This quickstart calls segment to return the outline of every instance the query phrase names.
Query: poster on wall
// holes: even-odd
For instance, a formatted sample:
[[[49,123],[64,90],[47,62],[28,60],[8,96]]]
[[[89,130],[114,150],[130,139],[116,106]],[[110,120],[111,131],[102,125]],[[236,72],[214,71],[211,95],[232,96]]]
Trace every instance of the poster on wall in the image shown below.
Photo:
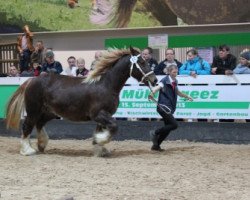
[[[214,52],[213,47],[209,47],[205,48],[199,48],[197,49],[198,51],[199,56],[203,59],[207,61],[208,63],[212,64],[214,55]]]
[[[168,45],[168,34],[155,34],[153,35],[149,35],[148,38],[148,46],[152,48],[166,48]]]
[[[22,28],[25,24],[29,25],[32,32],[53,31],[62,31],[85,30],[119,28],[128,28],[170,26],[174,26],[202,24],[213,24],[242,23],[249,22],[250,7],[245,5],[245,0],[232,1],[224,0],[220,0],[220,7],[216,1],[199,0],[201,1],[191,0],[187,4],[185,0],[151,1],[129,0],[71,0],[26,0],[16,1],[1,1],[0,12],[0,33],[9,33],[22,32]]]

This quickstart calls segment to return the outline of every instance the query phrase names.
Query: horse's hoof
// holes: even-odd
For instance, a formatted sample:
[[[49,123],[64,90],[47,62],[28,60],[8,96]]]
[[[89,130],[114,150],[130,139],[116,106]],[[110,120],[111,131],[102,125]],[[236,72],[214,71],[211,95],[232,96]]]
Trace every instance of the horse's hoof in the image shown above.
[[[38,145],[37,148],[38,146],[38,151],[42,153],[44,153],[45,147],[41,146]]]
[[[99,157],[109,157],[111,154],[109,150],[108,150],[104,147],[97,144],[98,145],[94,145],[94,156]]]
[[[22,149],[20,150],[20,154],[26,156],[28,156],[36,154],[36,150],[32,148],[28,148],[30,149],[24,149],[26,150]]]

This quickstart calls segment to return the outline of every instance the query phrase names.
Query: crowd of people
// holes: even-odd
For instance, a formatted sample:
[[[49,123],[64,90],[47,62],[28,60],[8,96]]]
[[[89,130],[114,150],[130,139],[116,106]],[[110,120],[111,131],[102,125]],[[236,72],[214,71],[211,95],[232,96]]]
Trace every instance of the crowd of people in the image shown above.
[[[189,75],[195,78],[198,75],[209,75],[211,74],[216,75],[221,75],[244,74],[250,74],[250,51],[247,49],[242,50],[239,56],[239,61],[238,65],[236,56],[232,55],[230,52],[230,47],[226,45],[220,45],[218,51],[218,55],[213,57],[213,61],[211,65],[205,60],[199,56],[197,49],[191,49],[186,52],[187,59],[183,64],[175,58],[175,50],[171,48],[167,48],[165,51],[165,59],[159,63],[153,58],[153,52],[152,48],[148,47],[142,51],[142,55],[148,62],[151,67],[154,71],[156,75],[163,75],[168,74],[168,70],[169,66],[174,65],[178,66],[178,75]]]
[[[211,75],[209,74],[217,75],[250,74],[250,50],[248,49],[242,50],[239,56],[239,61],[238,65],[236,56],[231,54],[229,46],[225,45],[221,45],[218,49],[218,55],[213,56],[213,62],[210,64],[199,55],[197,49],[191,49],[186,52],[187,60],[182,63],[175,58],[175,51],[172,47],[165,50],[165,59],[158,63],[156,59],[153,58],[153,49],[149,47],[142,50],[142,56],[148,63],[156,75],[163,75],[168,74],[168,70],[169,66],[173,65],[177,66],[179,75],[189,75],[195,78],[198,75]],[[16,66],[12,65],[9,68],[9,73],[4,76],[11,76],[9,77],[20,76],[24,77],[31,76],[38,76],[41,74],[52,72],[54,73],[72,76],[86,76],[90,70],[94,70],[95,63],[101,55],[100,51],[95,52],[95,58],[88,70],[85,66],[85,60],[81,58],[76,59],[73,55],[67,58],[68,66],[63,68],[60,62],[55,60],[54,52],[50,49],[44,47],[43,41],[37,41],[34,47],[33,44],[33,34],[29,29],[28,25],[23,26],[23,32],[17,39],[17,47],[19,54],[20,61],[19,64],[19,71]],[[15,67],[16,74],[13,74],[13,70]]]
[[[23,32],[17,39],[17,48],[19,55],[19,68],[13,64],[9,67],[9,71],[5,74],[1,74],[2,77],[28,77],[39,76],[40,74],[44,74],[53,73],[71,76],[85,76],[90,72],[85,66],[85,62],[84,58],[80,58],[76,59],[74,56],[70,56],[67,60],[68,66],[63,68],[62,64],[58,61],[55,60],[55,56],[53,51],[49,48],[44,47],[43,41],[37,41],[34,47],[33,42],[33,33],[29,29],[29,28],[26,24],[23,28]],[[98,54],[100,57],[100,53],[98,50]],[[98,56],[95,58],[98,59]]]

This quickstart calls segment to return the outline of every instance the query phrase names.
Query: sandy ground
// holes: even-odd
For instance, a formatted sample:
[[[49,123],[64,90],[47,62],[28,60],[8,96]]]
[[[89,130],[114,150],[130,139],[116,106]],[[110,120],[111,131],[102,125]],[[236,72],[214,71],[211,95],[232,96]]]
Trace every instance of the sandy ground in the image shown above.
[[[151,143],[131,140],[121,142],[113,141],[106,146],[112,151],[112,156],[108,158],[103,158],[93,157],[91,140],[51,140],[45,153],[27,157],[19,155],[19,138],[12,138],[0,137],[0,187],[1,199],[6,200],[25,200],[29,199],[36,200],[56,200],[67,197],[72,197],[76,200],[104,200],[114,199],[118,200],[122,199],[131,200],[177,200],[181,199],[200,200],[246,200],[250,199],[250,145],[226,145],[206,143],[194,143],[182,141],[170,142],[166,142],[161,146],[167,150],[158,154],[149,150]],[[35,144],[36,140],[32,140],[32,144]]]

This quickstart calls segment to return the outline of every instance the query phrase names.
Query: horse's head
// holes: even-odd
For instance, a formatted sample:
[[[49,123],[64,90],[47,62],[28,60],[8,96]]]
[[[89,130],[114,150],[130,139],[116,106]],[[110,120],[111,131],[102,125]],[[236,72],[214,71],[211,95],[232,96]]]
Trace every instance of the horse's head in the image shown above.
[[[131,55],[130,62],[131,62],[130,75],[131,76],[138,80],[138,81],[143,83],[148,86],[153,85],[153,86],[157,83],[157,79],[154,73],[151,69],[149,65],[142,57],[138,51],[131,47],[130,48]]]

